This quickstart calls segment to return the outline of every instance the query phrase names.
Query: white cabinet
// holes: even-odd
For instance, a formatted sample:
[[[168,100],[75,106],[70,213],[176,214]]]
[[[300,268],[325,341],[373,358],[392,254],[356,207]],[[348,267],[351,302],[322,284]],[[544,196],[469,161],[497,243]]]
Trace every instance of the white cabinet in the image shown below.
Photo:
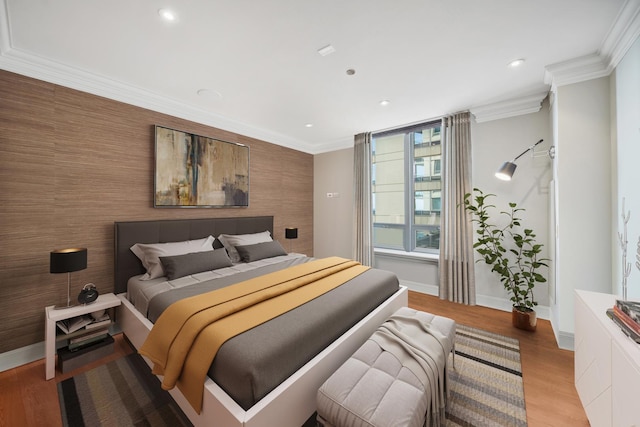
[[[588,418],[592,427],[609,426],[621,427],[634,426],[640,427],[640,410],[636,391],[640,383],[640,346],[629,339],[606,315],[606,310],[613,307],[617,297],[613,295],[577,290],[575,304],[575,385]]]
[[[45,308],[45,379],[52,379],[55,375],[56,336],[56,322],[87,314],[96,311],[107,309],[121,305],[121,300],[112,293],[108,293],[99,296],[96,301],[90,304],[74,306],[67,308],[57,309],[51,306]]]
[[[638,388],[640,384],[640,373],[638,356],[637,353],[635,359],[631,359],[629,355],[637,352],[637,348],[631,353],[622,347],[619,343],[614,341],[613,345],[612,360],[612,397],[613,426],[635,426],[640,427],[640,402],[638,398]]]

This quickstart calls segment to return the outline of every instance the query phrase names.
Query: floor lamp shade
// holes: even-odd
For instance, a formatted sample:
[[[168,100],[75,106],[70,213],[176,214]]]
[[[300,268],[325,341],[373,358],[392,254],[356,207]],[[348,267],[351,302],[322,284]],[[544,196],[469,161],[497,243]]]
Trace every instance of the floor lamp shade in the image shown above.
[[[515,171],[517,166],[515,162],[521,157],[528,152],[532,151],[534,158],[535,154],[534,148],[538,145],[543,142],[543,138],[536,142],[536,143],[529,147],[517,156],[511,161],[504,162],[495,174],[496,178],[506,181],[510,181]],[[555,153],[552,147],[548,151],[548,155],[552,158],[554,157],[553,153]]]
[[[69,249],[63,249],[55,250],[50,253],[50,273],[67,273],[82,270],[87,268],[87,248],[71,248]]]
[[[496,177],[502,180],[507,181],[511,180],[512,177],[515,171],[517,166],[515,163],[509,162],[505,162],[495,174]]]

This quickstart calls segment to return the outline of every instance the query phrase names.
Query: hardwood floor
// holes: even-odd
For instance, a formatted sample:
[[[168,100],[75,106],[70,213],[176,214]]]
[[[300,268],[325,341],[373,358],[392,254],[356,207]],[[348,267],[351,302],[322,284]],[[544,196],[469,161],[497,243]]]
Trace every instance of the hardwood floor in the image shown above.
[[[57,391],[57,383],[72,376],[121,357],[132,352],[132,348],[120,333],[115,336],[114,354],[65,374],[60,373],[56,368],[56,377],[50,381],[45,380],[45,364],[43,359],[0,373],[0,427],[39,427],[43,426],[52,427],[62,427],[62,422]]]
[[[588,422],[574,386],[574,373],[573,352],[559,349],[556,344],[550,323],[544,320],[538,320],[537,332],[532,333],[516,329],[511,326],[511,314],[478,306],[467,306],[440,300],[436,297],[409,291],[409,307],[452,318],[459,323],[519,339],[520,344],[528,425],[532,427],[543,426],[589,426]],[[66,374],[57,373],[55,379],[48,381],[44,380],[44,359],[0,373],[0,426],[45,426],[57,427],[62,425],[56,387],[57,383],[80,372],[108,362],[131,352],[131,348],[122,336],[116,336],[115,354]]]
[[[513,328],[511,324],[511,313],[478,306],[468,306],[441,300],[437,297],[409,291],[409,307],[454,319],[458,323],[518,339],[520,344],[521,358],[528,425],[532,427],[543,426],[590,426],[574,385],[574,360],[572,351],[559,349],[549,321],[539,319],[534,333]]]

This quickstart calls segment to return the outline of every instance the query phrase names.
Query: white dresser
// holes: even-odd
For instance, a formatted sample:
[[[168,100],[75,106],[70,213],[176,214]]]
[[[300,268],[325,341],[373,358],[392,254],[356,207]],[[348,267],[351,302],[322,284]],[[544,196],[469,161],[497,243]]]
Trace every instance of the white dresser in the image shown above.
[[[627,337],[613,321],[607,317],[606,310],[613,307],[617,296],[587,291],[575,290],[575,386],[592,427],[609,426],[615,427],[640,426],[640,346]]]

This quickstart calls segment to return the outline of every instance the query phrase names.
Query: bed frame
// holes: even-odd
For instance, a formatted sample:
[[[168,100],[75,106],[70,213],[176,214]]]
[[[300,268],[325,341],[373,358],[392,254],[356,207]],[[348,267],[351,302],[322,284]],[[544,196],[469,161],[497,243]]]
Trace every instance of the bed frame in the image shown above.
[[[316,394],[318,389],[331,374],[351,356],[388,317],[398,309],[408,304],[407,287],[401,287],[398,291],[252,407],[245,411],[214,382],[208,377],[206,381],[202,412],[198,415],[176,387],[169,392],[190,420],[196,426],[245,427],[300,427],[316,411]],[[138,312],[126,298],[126,285],[129,277],[145,273],[141,263],[129,249],[134,243],[155,243],[190,240],[223,234],[245,234],[269,230],[273,233],[273,216],[255,217],[115,222],[115,279],[114,290],[122,302],[117,311],[117,322],[128,340],[138,349],[144,342],[153,324]]]

